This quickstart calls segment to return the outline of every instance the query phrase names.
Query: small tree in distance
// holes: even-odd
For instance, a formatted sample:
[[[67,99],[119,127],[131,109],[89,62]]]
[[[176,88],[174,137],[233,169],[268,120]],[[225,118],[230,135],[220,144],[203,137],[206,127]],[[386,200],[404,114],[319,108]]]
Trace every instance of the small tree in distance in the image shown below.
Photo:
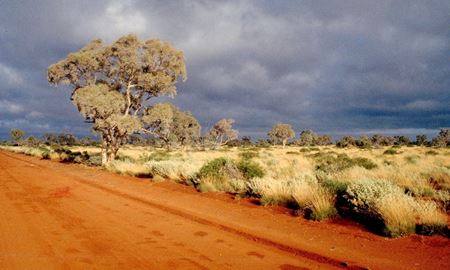
[[[201,129],[201,127],[197,119],[189,112],[180,111],[175,105],[168,103],[159,103],[148,109],[142,120],[146,133],[156,136],[168,147],[172,145],[180,145],[184,147],[199,138]]]
[[[231,141],[232,140],[237,139],[238,135],[238,131],[234,129],[233,129],[232,125],[234,124],[234,120],[232,119],[221,119],[211,128],[206,136],[208,140],[212,142],[216,145],[219,146],[224,145]]]
[[[450,146],[450,128],[442,128],[439,133],[436,137],[432,139],[432,146],[443,147]]]
[[[427,135],[423,134],[421,134],[416,136],[416,145],[420,146],[425,145],[429,142],[428,141]]]
[[[288,140],[295,137],[295,133],[291,125],[283,123],[276,123],[268,133],[268,135],[272,141],[273,142],[277,144],[278,143],[282,143],[283,148],[285,148],[285,144],[286,146]]]
[[[301,131],[299,140],[296,142],[301,146],[312,146],[316,144],[317,138],[317,134],[316,134],[311,130],[304,130],[302,131]]]
[[[10,130],[10,137],[13,143],[19,144],[22,139],[24,138],[25,134],[25,132],[19,129],[14,128]]]

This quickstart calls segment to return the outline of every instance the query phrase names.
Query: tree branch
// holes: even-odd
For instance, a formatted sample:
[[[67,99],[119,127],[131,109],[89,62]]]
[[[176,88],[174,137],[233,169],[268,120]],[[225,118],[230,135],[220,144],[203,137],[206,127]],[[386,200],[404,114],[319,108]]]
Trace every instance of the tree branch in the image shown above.
[[[130,91],[132,86],[131,83],[131,81],[129,81],[126,91],[127,100],[128,104],[127,108],[125,112],[125,115],[128,115],[130,110],[131,104],[131,95]]]

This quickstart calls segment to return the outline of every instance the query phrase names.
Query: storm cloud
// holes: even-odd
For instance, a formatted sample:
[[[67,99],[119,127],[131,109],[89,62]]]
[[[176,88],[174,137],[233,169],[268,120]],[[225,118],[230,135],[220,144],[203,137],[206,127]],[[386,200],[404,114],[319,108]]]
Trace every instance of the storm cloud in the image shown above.
[[[95,38],[111,42],[125,34],[134,33],[143,38],[158,38],[171,43],[185,53],[189,80],[178,83],[178,95],[171,101],[182,109],[191,111],[206,129],[221,118],[234,118],[241,135],[263,137],[274,123],[281,121],[292,124],[296,131],[308,129],[331,134],[393,133],[409,135],[416,133],[434,134],[439,128],[450,126],[450,3],[445,1],[20,1],[0,1],[0,136],[5,137],[10,128],[17,127],[34,134],[49,132],[70,132],[80,135],[90,134],[89,128],[70,101],[70,89],[50,87],[45,79],[48,66]]]

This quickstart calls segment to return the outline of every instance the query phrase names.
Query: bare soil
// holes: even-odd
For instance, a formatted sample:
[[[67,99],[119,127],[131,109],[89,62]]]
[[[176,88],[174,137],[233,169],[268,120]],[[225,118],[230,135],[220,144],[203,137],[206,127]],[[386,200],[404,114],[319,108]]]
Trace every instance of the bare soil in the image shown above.
[[[154,183],[147,180],[117,175],[98,168],[92,168],[74,164],[64,164],[6,152],[0,150],[0,269],[340,269],[450,269],[450,242],[448,238],[440,237],[411,236],[398,239],[390,239],[378,236],[351,222],[343,221],[315,222],[294,217],[284,209],[260,207],[247,200],[236,200],[225,194],[202,194],[189,187],[170,182]]]

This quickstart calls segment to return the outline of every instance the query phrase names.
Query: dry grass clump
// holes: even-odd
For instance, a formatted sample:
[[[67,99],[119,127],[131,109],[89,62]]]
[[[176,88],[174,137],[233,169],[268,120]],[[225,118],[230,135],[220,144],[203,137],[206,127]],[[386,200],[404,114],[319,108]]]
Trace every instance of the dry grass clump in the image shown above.
[[[125,159],[123,160],[115,160],[111,162],[105,166],[106,169],[113,172],[122,174],[127,175],[139,177],[147,177],[151,175],[149,170],[144,164],[136,162],[130,159]]]
[[[350,183],[344,196],[347,200],[348,205],[350,206],[350,211],[354,218],[365,224],[368,228],[380,233],[393,237],[410,234],[415,230],[415,218],[413,204],[413,198],[405,194],[402,189],[394,185],[387,181],[378,181],[367,179],[361,179]]]
[[[260,203],[263,205],[281,205],[298,209],[297,213],[302,213],[305,217],[316,220],[322,220],[333,216],[336,214],[336,210],[334,206],[334,194],[320,186],[318,182],[313,179],[300,179],[284,181],[267,178],[257,178],[251,180],[248,185],[251,194],[260,198]]]
[[[297,203],[303,211],[306,217],[315,220],[321,220],[329,218],[335,216],[337,213],[334,203],[335,197],[333,193],[319,185],[318,183],[314,182],[308,182],[302,186],[296,188],[293,193],[293,197]]]
[[[387,181],[365,179],[351,182],[347,188],[345,197],[352,213],[356,219],[375,231],[391,237],[395,237],[407,235],[416,232],[428,234],[437,233],[442,233],[446,234],[446,216],[439,210],[434,202],[414,199],[411,195],[405,194],[404,190]]]
[[[2,149],[17,153],[20,153],[41,158],[45,157],[50,150],[51,149],[49,149],[45,147],[37,147],[19,146],[0,146],[0,149]]]
[[[434,169],[436,170],[431,171],[424,176],[428,178],[428,179],[431,185],[437,190],[441,190],[445,191],[450,192],[450,168],[445,167],[441,167],[439,168]]]
[[[374,209],[370,209],[369,211],[375,211],[381,218],[384,224],[383,233],[388,236],[395,237],[407,235],[414,233],[416,224],[416,216],[415,203],[414,199],[410,196],[399,193],[388,193],[375,200]]]
[[[158,175],[164,178],[174,180],[178,182],[186,181],[196,176],[196,174],[199,170],[202,165],[201,163],[194,160],[188,159],[190,160],[161,160],[159,161],[155,160],[151,160],[145,163],[145,167],[149,169],[150,172],[154,175]]]
[[[418,200],[416,207],[417,217],[418,215],[416,230],[417,233],[426,235],[439,234],[448,235],[449,233],[447,225],[447,216],[439,210],[439,208],[435,202],[423,200]]]
[[[293,193],[294,185],[296,185],[295,181],[287,180],[276,180],[272,178],[268,177],[260,178],[251,179],[248,183],[249,194],[256,197],[260,197],[260,203],[263,205],[273,205],[292,206],[295,202],[293,197]]]

